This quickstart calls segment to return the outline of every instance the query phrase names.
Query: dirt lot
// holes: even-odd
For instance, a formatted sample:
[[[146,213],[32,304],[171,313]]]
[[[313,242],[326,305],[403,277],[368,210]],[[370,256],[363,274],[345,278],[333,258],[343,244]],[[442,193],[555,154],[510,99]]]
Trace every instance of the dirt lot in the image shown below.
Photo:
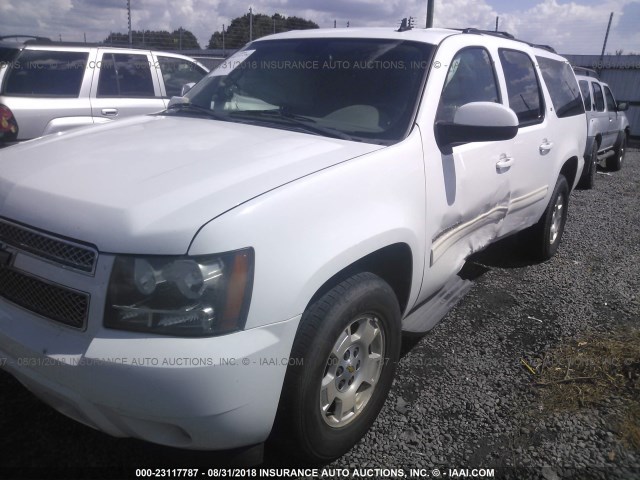
[[[497,477],[522,478],[640,478],[640,430],[638,332],[640,325],[640,152],[632,149],[621,172],[599,172],[595,190],[573,192],[566,231],[557,256],[544,264],[533,264],[521,255],[518,239],[508,239],[478,255],[471,264],[479,276],[471,292],[432,332],[421,338],[405,338],[403,358],[390,397],[372,430],[353,450],[327,468],[422,468],[431,473],[437,468],[443,477],[451,476],[452,469],[494,468]],[[8,374],[0,371],[0,477],[75,477],[135,475],[135,468],[214,466],[227,462],[229,455],[179,451],[129,439],[114,439],[64,417],[37,400]],[[287,458],[271,455],[265,465],[287,465]]]

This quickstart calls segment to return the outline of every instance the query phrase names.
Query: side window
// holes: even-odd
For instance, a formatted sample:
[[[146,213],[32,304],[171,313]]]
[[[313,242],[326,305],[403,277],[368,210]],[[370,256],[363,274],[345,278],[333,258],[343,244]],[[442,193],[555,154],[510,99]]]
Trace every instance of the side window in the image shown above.
[[[585,80],[580,80],[579,83],[583,98],[585,110],[590,111],[591,111],[592,107],[592,102],[590,90],[589,86],[589,82]]]
[[[88,52],[49,51],[41,50],[23,50],[22,54],[13,62],[4,87],[4,94],[11,95],[66,97],[78,97],[79,95],[88,58]]]
[[[102,97],[109,96],[132,97],[154,97],[155,95],[149,62],[146,55],[138,54],[114,54],[109,53],[103,55],[100,67],[97,95]]]
[[[507,91],[509,98],[509,107],[514,110],[519,120],[521,126],[533,124],[541,122],[544,116],[544,107],[541,93],[533,62],[528,55],[523,52],[512,50],[500,49],[499,54],[503,69],[507,85]]]
[[[604,89],[605,97],[607,106],[607,110],[610,112],[615,112],[617,109],[616,103],[614,98],[609,88],[605,86]]]
[[[436,121],[452,122],[457,108],[471,102],[500,102],[499,93],[492,61],[488,51],[480,47],[471,47],[464,49],[457,53],[450,65],[445,82],[436,116]]]
[[[605,110],[605,106],[603,93],[601,88],[598,83],[592,83],[593,87],[593,92],[595,104],[595,110],[601,112]]]
[[[572,69],[568,63],[544,57],[536,57],[541,70],[542,76],[550,95],[552,103],[559,118],[568,117],[584,113],[584,105],[579,90],[579,86]]]
[[[158,59],[167,96],[179,96],[182,90],[182,86],[192,82],[196,83],[208,73],[195,63],[183,59],[171,57],[157,56]]]

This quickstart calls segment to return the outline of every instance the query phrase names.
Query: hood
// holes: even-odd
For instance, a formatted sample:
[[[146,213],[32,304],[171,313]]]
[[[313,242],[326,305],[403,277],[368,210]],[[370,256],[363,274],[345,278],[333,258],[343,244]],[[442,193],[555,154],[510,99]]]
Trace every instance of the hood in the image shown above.
[[[180,116],[147,116],[122,120],[99,126],[80,129],[61,135],[53,135],[0,150],[0,216],[56,234],[93,244],[101,251],[116,253],[185,254],[197,230],[212,219],[248,200],[311,173],[381,148],[377,145],[354,142],[271,128]]]

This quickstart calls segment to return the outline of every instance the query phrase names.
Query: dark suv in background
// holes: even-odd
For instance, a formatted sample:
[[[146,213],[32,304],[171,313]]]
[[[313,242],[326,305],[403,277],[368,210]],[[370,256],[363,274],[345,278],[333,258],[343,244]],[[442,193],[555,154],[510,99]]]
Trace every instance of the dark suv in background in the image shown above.
[[[0,146],[74,128],[131,116],[164,110],[171,96],[181,95],[182,85],[198,81],[209,72],[202,64],[186,56],[156,51],[77,43],[59,43],[40,37],[11,37],[0,37]]]

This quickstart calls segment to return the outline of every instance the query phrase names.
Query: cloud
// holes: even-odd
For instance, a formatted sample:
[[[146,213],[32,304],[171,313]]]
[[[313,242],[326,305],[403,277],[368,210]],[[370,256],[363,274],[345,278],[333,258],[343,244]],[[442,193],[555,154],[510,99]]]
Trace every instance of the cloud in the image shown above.
[[[536,4],[530,1],[509,5],[509,12],[502,12],[496,7],[504,3],[497,0],[437,0],[435,11],[435,25],[443,27],[471,27],[494,29],[496,16],[500,16],[500,28],[532,42],[553,45],[559,52],[570,53],[600,54],[610,12],[615,12],[607,51],[623,50],[640,52],[640,35],[636,26],[640,13],[640,0],[605,0],[594,2],[587,0],[539,0]],[[195,34],[202,46],[206,46],[212,33],[221,29],[223,24],[228,25],[233,18],[244,15],[251,6],[255,13],[293,15],[312,20],[324,27],[332,27],[335,20],[339,26],[346,26],[347,22],[352,26],[396,26],[403,17],[414,16],[418,27],[424,26],[427,2],[419,0],[256,0],[240,3],[235,0],[183,0],[176,2],[165,0],[132,0],[132,29],[167,30],[172,31],[182,26]],[[127,29],[127,15],[124,0],[109,3],[101,0],[3,0],[0,3],[0,34],[31,34],[72,41],[82,41],[86,32],[88,41],[102,41],[111,32],[125,33]]]

